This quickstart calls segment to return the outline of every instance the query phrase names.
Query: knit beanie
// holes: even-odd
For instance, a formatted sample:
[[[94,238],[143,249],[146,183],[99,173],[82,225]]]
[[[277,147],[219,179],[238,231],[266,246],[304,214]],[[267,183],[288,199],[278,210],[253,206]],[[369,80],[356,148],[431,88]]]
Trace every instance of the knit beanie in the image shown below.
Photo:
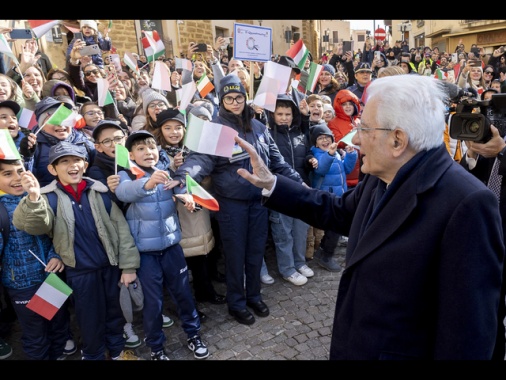
[[[326,71],[332,74],[332,76],[334,76],[336,72],[334,67],[332,65],[328,64],[324,64],[323,67],[322,72],[325,71]]]
[[[80,29],[81,29],[85,26],[87,26],[93,29],[97,32],[98,32],[98,26],[96,21],[94,20],[81,20],[80,23]]]
[[[317,124],[312,127],[311,136],[311,144],[316,147],[316,142],[317,138],[321,135],[327,135],[331,137],[332,142],[334,142],[334,136],[332,132],[327,126],[325,123],[320,123],[322,124]]]
[[[199,106],[192,106],[189,111],[189,113],[195,116],[200,117],[204,117],[207,121],[211,121],[212,120],[212,116],[211,114],[205,107],[201,106],[197,105]]]
[[[141,94],[142,97],[143,109],[145,115],[148,115],[147,109],[150,103],[156,100],[157,101],[162,101],[166,104],[167,108],[169,108],[169,104],[167,98],[156,91],[148,87],[148,88],[144,89]]]
[[[221,90],[220,98],[222,98],[226,95],[232,93],[240,93],[246,96],[246,91],[239,78],[237,75],[229,74],[222,78],[220,82],[220,86]]]
[[[323,112],[330,111],[331,111],[333,115],[335,115],[335,111],[333,107],[331,106],[333,105],[328,104],[324,104],[323,107]]]
[[[139,311],[143,309],[144,298],[141,284],[138,277],[135,282],[128,284],[128,286],[122,283],[118,284],[120,288],[120,305],[124,316],[127,323],[133,323],[133,311]]]

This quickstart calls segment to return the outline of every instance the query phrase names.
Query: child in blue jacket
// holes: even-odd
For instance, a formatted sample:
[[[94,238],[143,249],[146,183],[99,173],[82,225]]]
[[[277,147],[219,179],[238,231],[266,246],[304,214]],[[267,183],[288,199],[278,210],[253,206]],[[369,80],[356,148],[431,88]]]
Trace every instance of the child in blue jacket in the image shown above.
[[[345,151],[338,150],[333,134],[327,126],[323,123],[314,126],[311,133],[311,139],[312,145],[311,150],[312,156],[310,157],[318,161],[317,165],[310,174],[311,183],[311,187],[330,192],[340,196],[347,190],[346,175],[352,171],[356,163],[358,155],[355,149],[351,145],[346,146]],[[340,235],[333,231],[329,230],[325,230],[320,246],[314,255],[315,261],[324,268],[332,272],[337,272],[341,270],[340,266],[333,257],[333,254],[338,242]]]
[[[106,31],[105,38],[98,30],[98,23],[94,20],[80,20],[80,30],[83,35],[83,39],[87,46],[97,44],[102,52],[106,52],[111,50],[112,46],[112,42],[108,34],[108,28]],[[93,64],[94,64],[101,68],[104,68],[104,60],[101,53],[91,56]],[[66,52],[67,62],[68,62],[70,58],[70,53],[72,50],[74,43],[77,40],[74,38],[71,42],[67,48],[67,54]]]

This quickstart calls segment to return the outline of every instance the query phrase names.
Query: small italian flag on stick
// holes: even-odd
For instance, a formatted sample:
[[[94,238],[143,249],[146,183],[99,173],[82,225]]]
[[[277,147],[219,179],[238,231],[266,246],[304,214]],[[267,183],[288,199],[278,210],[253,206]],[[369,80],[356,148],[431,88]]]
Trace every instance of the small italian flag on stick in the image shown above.
[[[71,294],[72,290],[69,286],[54,273],[50,273],[34,295],[27,304],[26,307],[31,310],[49,320],[51,320]]]
[[[193,196],[195,202],[206,208],[211,211],[219,211],[219,205],[216,199],[210,194],[202,187],[192,178],[186,173],[186,182],[187,192]]]
[[[21,158],[20,154],[8,129],[0,129],[0,159],[9,160],[20,160]]]

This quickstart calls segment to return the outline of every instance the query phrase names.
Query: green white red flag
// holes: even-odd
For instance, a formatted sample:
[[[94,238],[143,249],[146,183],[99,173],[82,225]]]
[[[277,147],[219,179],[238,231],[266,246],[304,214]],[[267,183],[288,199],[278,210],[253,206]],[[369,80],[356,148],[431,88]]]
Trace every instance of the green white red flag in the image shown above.
[[[48,124],[58,126],[65,126],[73,128],[79,123],[80,124],[84,120],[81,115],[77,113],[77,112],[66,107],[63,102],[54,113],[45,121],[44,125]]]
[[[207,75],[204,73],[197,83],[197,89],[199,92],[201,97],[204,98],[210,92],[215,88],[213,84],[209,79]]]
[[[319,77],[323,69],[323,66],[315,63],[311,61],[309,71],[309,75],[306,86],[306,90],[313,92],[318,82]]]
[[[188,125],[183,144],[191,150],[201,153],[231,158],[235,144],[235,138],[238,134],[238,132],[232,128],[227,126],[206,121],[190,114],[188,122]]]
[[[21,108],[18,114],[17,115],[18,121],[18,125],[25,128],[32,130],[37,124],[36,115],[35,117],[35,112],[26,108]]]
[[[44,35],[55,26],[59,24],[62,20],[28,20],[30,27],[37,38],[41,38]]]
[[[129,152],[127,148],[120,144],[115,144],[115,157],[116,165],[120,166],[126,169],[131,171],[136,177],[138,179],[144,176],[145,172],[140,168],[136,164],[130,160],[129,156]]]
[[[137,60],[133,55],[132,53],[128,52],[126,52],[123,57],[123,60],[128,67],[138,75],[140,75],[140,72],[138,67]]]
[[[107,79],[103,78],[97,78],[97,87],[98,103],[99,107],[102,107],[109,104],[112,104],[114,101],[111,94],[109,90],[109,83]]]
[[[73,290],[54,273],[50,273],[34,295],[27,304],[26,307],[47,319],[51,320],[71,294]]]
[[[208,209],[211,211],[219,211],[219,206],[218,201],[201,186],[192,178],[186,173],[186,185],[188,193],[192,195],[195,202]]]
[[[304,67],[306,60],[309,55],[309,51],[304,44],[301,38],[286,52],[286,55],[292,58],[301,71]]]
[[[155,89],[168,91],[172,91],[172,88],[170,78],[170,70],[168,66],[163,62],[158,60],[154,62],[154,67],[152,80],[151,87]]]
[[[17,160],[21,159],[20,154],[8,129],[0,129],[0,159],[11,160]]]
[[[161,55],[165,54],[165,47],[157,31],[153,30],[154,31],[141,31],[144,33],[145,37],[141,40],[144,48],[145,54],[147,58],[148,62],[154,61]]]

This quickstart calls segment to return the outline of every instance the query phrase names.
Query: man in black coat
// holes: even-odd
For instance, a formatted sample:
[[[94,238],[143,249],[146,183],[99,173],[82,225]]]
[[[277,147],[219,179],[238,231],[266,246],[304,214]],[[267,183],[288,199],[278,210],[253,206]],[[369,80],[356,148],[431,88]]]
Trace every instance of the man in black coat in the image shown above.
[[[330,360],[488,360],[492,358],[498,325],[498,307],[501,295],[502,273],[505,245],[496,196],[480,181],[465,170],[449,156],[442,139],[445,126],[445,101],[447,96],[438,79],[422,76],[398,75],[374,80],[368,88],[367,103],[351,143],[360,147],[363,156],[362,171],[366,176],[357,186],[339,198],[331,194],[302,186],[270,172],[248,144],[236,136],[236,140],[250,155],[253,174],[245,169],[239,169],[238,174],[262,189],[262,202],[267,207],[303,220],[321,229],[330,228],[349,237],[346,256],[346,266],[340,281],[335,312],[330,351]]]

